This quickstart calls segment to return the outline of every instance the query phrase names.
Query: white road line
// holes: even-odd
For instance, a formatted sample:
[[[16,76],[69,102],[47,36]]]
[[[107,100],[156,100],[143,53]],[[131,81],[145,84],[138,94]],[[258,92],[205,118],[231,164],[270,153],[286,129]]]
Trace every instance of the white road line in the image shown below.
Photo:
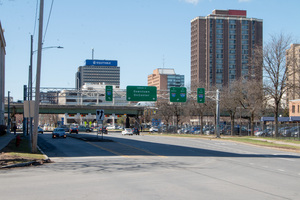
[[[277,169],[278,171],[285,172],[285,170],[281,169]]]
[[[282,158],[278,158],[280,159],[288,161],[295,162],[295,160],[294,159]]]

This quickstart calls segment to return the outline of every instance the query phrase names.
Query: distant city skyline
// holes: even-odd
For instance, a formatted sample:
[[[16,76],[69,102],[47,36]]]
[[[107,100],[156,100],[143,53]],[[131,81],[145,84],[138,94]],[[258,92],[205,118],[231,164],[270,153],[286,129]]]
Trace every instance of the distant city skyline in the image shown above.
[[[293,35],[296,43],[300,38],[300,30],[296,16],[300,3],[296,0],[285,1],[281,0],[268,1],[264,0],[172,0],[162,1],[158,0],[148,1],[133,0],[129,1],[118,0],[112,1],[105,1],[90,0],[86,1],[62,1],[55,1],[50,13],[51,1],[45,2],[44,15],[44,36],[43,47],[62,46],[64,49],[48,49],[43,51],[41,78],[41,87],[56,87],[73,88],[75,84],[74,74],[79,66],[83,65],[85,60],[93,58],[117,60],[120,67],[120,87],[125,89],[127,85],[147,85],[147,77],[155,68],[174,68],[177,73],[185,76],[185,86],[190,88],[190,70],[191,66],[190,59],[190,40],[191,20],[199,16],[206,16],[216,9],[223,10],[231,9],[242,10],[247,10],[247,16],[263,20],[263,41],[267,42],[272,34],[278,34],[282,32]],[[0,18],[6,43],[5,70],[5,96],[9,91],[15,101],[23,99],[23,85],[28,85],[28,71],[30,52],[30,35],[34,34],[34,50],[37,50],[37,28],[36,9],[37,1],[26,1],[16,0],[12,1],[2,0],[0,4]],[[35,81],[36,59],[36,53],[33,58],[33,81]]]

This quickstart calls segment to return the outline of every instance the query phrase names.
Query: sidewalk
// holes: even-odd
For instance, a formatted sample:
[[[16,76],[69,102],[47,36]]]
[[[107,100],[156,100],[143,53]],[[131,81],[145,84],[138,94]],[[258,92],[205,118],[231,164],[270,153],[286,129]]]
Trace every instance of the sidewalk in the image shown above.
[[[291,142],[285,141],[287,142],[283,141],[269,140],[268,139],[260,138],[251,138],[254,140],[258,140],[267,142],[271,143],[280,144],[293,146],[300,147],[300,144],[298,144]]]
[[[2,149],[7,146],[8,143],[15,137],[13,133],[6,133],[5,135],[1,136],[0,137],[0,153]]]

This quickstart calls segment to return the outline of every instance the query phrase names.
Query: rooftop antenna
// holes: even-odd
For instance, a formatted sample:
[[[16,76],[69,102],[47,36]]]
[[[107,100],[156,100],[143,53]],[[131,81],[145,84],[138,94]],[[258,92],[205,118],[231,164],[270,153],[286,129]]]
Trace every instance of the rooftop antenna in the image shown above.
[[[92,48],[92,60],[94,60],[94,48]]]

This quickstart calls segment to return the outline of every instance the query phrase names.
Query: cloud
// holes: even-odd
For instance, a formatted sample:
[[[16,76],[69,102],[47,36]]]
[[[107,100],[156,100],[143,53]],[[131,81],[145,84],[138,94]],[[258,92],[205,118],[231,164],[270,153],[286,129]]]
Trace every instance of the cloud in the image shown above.
[[[196,5],[198,4],[199,0],[184,0],[185,2],[190,3]]]

